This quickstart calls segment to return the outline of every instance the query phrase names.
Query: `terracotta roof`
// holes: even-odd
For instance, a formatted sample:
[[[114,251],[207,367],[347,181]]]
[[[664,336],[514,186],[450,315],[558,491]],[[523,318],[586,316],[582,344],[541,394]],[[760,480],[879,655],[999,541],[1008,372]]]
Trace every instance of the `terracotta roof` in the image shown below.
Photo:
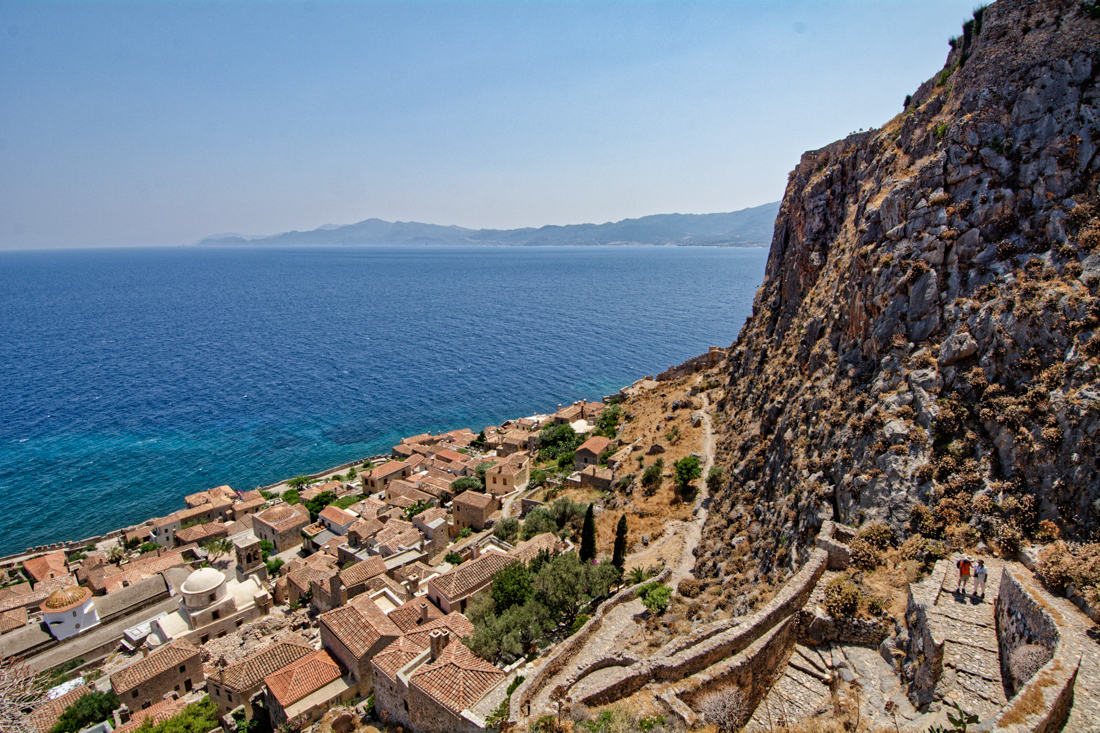
[[[287,574],[288,581],[295,584],[303,592],[308,591],[314,581],[324,585],[332,577],[337,574],[334,569],[330,570],[322,569],[311,566],[306,566],[292,571]]]
[[[143,659],[110,675],[111,685],[117,695],[128,691],[170,669],[181,665],[192,659],[199,657],[199,650],[184,638],[167,645]]]
[[[608,438],[601,436],[594,436],[589,438],[577,448],[577,452],[585,450],[592,453],[597,456],[607,449],[611,442]]]
[[[509,565],[516,562],[516,558],[489,551],[476,559],[462,564],[449,572],[428,580],[429,584],[436,588],[451,601],[457,600],[490,581],[496,574]]]
[[[490,506],[496,500],[492,495],[469,490],[463,492],[453,499],[453,503],[475,508],[480,509],[484,509]]]
[[[239,498],[241,502],[250,502],[256,500],[263,500],[263,496],[259,490],[252,490],[241,493]]]
[[[253,689],[261,683],[265,677],[281,669],[314,651],[306,640],[296,635],[291,635],[272,645],[250,655],[241,661],[224,669],[224,685],[235,692],[243,693]]]
[[[447,512],[444,508],[433,507],[435,508],[427,509],[414,517],[414,522],[417,520],[426,525],[437,519],[445,519],[447,516]]]
[[[147,720],[152,725],[156,725],[177,715],[188,706],[188,702],[182,698],[176,698],[159,701],[148,708],[133,711],[131,720],[115,729],[114,733],[132,733],[140,729]]]
[[[440,459],[451,463],[460,462],[458,463],[464,462],[468,459],[467,455],[458,452],[450,449],[444,449],[437,452],[435,456]]]
[[[356,521],[356,517],[350,513],[343,510],[333,505],[328,505],[319,514],[319,518],[323,518],[339,526],[348,526]]]
[[[396,680],[397,672],[403,667],[414,659],[428,648],[427,643],[421,643],[406,636],[401,636],[375,655],[372,659],[373,666],[392,681]]]
[[[556,536],[549,532],[545,532],[537,535],[528,540],[518,543],[508,554],[512,557],[521,562],[527,564],[537,556],[542,550],[546,550],[552,553],[556,552],[559,544],[559,540]]]
[[[309,520],[308,513],[304,511],[300,512],[292,506],[287,504],[280,504],[267,509],[255,515],[254,521],[258,520],[273,527],[286,524],[293,524],[304,523],[308,524]]]
[[[430,442],[434,442],[435,438],[429,433],[425,433],[401,439],[401,445],[409,445]]]
[[[399,637],[402,633],[401,629],[388,618],[370,598],[358,603],[337,608],[320,616],[320,622],[358,659],[362,659],[378,641],[385,637]]]
[[[39,582],[29,592],[13,592],[9,594],[0,595],[0,612],[4,612],[21,607],[36,605],[44,600],[57,589],[77,585],[77,579],[72,575],[64,575]]]
[[[66,561],[66,556],[64,550],[29,559],[23,562],[23,567],[35,582],[51,579],[68,573]]]
[[[0,634],[20,628],[26,625],[28,621],[28,612],[26,608],[18,608],[0,614]]]
[[[379,555],[372,555],[366,559],[353,565],[339,573],[341,581],[345,587],[350,587],[362,583],[371,578],[386,572],[386,568],[384,560]]]
[[[210,522],[179,530],[176,534],[176,540],[183,544],[196,543],[200,543],[214,537],[223,537],[228,536],[228,525],[220,522]]]
[[[354,533],[362,539],[366,539],[375,535],[378,531],[382,529],[384,525],[376,519],[372,518],[368,520],[361,519],[352,524],[348,531],[349,534]]]
[[[52,700],[46,700],[31,714],[30,720],[39,733],[48,733],[58,721],[64,710],[85,695],[89,694],[93,689],[89,686],[83,686],[70,691]]]
[[[102,582],[106,592],[111,593],[171,568],[181,566],[186,564],[179,547],[176,551],[157,556],[151,556],[143,560],[139,559],[117,569],[121,572],[107,574],[103,577]]]
[[[284,709],[342,676],[342,668],[327,650],[322,649],[314,652],[293,662],[280,670],[265,677],[264,681],[268,689]]]
[[[442,618],[444,614],[432,603],[422,597],[417,597],[407,602],[403,605],[393,610],[388,614],[388,618],[403,632],[407,632],[416,628],[421,622],[421,605],[426,606],[429,622],[435,619]]]
[[[369,478],[376,480],[391,475],[408,467],[405,462],[395,461],[390,461],[375,468],[368,474]]]
[[[447,645],[436,661],[423,665],[412,674],[409,685],[414,685],[427,695],[454,713],[458,713],[471,707],[506,676],[505,672],[476,656],[457,639]]]
[[[376,533],[374,538],[380,544],[387,543],[411,529],[415,531],[419,534],[419,532],[412,523],[402,520],[392,519],[385,524],[383,528]]]

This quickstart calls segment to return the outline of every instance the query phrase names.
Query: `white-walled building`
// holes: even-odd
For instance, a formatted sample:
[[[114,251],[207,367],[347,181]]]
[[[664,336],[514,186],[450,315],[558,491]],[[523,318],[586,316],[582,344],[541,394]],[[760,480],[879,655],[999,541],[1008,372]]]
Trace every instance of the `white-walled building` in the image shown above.
[[[100,624],[92,591],[86,587],[76,586],[68,586],[54,591],[40,606],[44,620],[51,634],[58,640],[63,640]]]
[[[224,574],[213,568],[207,567],[194,571],[180,587],[181,600],[179,609],[174,613],[153,620],[153,633],[149,639],[155,643],[164,643],[183,638],[200,645],[212,638],[224,636],[238,627],[263,615],[270,609],[272,602],[269,593],[264,589],[256,575],[251,575],[245,581],[227,580]]]

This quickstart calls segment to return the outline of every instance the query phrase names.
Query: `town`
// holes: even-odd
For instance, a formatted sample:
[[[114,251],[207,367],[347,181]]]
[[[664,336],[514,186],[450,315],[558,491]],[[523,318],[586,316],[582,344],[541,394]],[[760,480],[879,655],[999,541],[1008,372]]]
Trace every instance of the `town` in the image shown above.
[[[250,492],[220,486],[185,497],[186,508],[89,541],[42,547],[0,562],[0,658],[51,676],[50,698],[33,713],[37,733],[153,731],[173,720],[191,720],[192,730],[257,731],[354,730],[366,722],[424,732],[491,730],[509,719],[510,697],[547,655],[583,628],[596,606],[629,585],[646,584],[656,610],[669,603],[668,570],[654,580],[671,558],[690,570],[693,547],[654,512],[615,511],[623,491],[676,508],[672,514],[688,521],[708,459],[703,453],[705,396],[683,376],[717,365],[723,350],[714,350],[655,378],[647,378],[600,402],[578,401],[552,413],[513,420],[475,432],[467,429],[405,437],[386,454]],[[635,396],[655,400],[664,425],[646,425],[623,408]],[[669,399],[665,390],[673,376],[682,399]],[[541,698],[547,713],[554,709],[548,686]]]

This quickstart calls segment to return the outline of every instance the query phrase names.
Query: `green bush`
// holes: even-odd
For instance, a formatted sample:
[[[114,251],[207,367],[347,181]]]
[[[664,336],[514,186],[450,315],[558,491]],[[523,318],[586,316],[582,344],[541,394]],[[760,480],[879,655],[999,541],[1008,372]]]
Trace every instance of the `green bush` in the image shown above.
[[[570,628],[570,635],[576,634],[588,621],[590,617],[582,614],[574,620]]]
[[[493,531],[493,535],[502,541],[511,543],[519,533],[520,529],[520,523],[518,519],[510,517],[498,522]]]
[[[462,556],[454,552],[450,552],[445,555],[445,561],[452,565],[457,565],[462,564],[463,560]]]
[[[881,551],[865,539],[861,537],[856,537],[849,545],[850,558],[853,565],[864,570],[872,570],[882,564],[883,558]]]
[[[57,722],[49,733],[77,733],[83,729],[110,718],[113,711],[119,707],[119,701],[112,691],[107,693],[96,691],[83,696],[66,708],[61,714]]]
[[[658,458],[654,463],[644,469],[642,475],[641,482],[644,492],[647,496],[652,496],[659,487],[662,478],[664,466],[663,458]]]
[[[887,524],[880,521],[865,524],[858,532],[858,536],[866,541],[879,550],[884,550],[894,543],[894,533],[892,528]]]
[[[671,599],[672,589],[656,580],[641,587],[638,591],[638,595],[646,609],[654,614],[662,612],[666,609]]]
[[[456,479],[451,485],[451,492],[456,496],[466,491],[472,491],[484,493],[484,485],[480,480],[474,477],[466,476]]]
[[[218,705],[211,697],[205,696],[201,701],[188,705],[177,715],[154,725],[148,718],[137,730],[137,733],[205,733],[219,727],[220,723],[218,719]]]

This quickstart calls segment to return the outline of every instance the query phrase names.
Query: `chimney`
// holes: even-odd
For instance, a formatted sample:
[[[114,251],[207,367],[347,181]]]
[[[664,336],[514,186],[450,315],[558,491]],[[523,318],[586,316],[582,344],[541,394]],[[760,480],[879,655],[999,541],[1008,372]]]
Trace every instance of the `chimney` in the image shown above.
[[[218,669],[219,681],[223,686],[225,683],[225,667]]]
[[[407,600],[411,600],[415,597],[420,585],[418,578],[416,574],[410,574],[406,579],[405,583]]]
[[[131,715],[128,707],[126,704],[122,704],[119,709],[115,711],[116,723],[116,727],[120,727],[131,720]]]
[[[431,631],[429,636],[430,644],[430,661],[435,662],[441,654],[444,647],[442,641],[442,635],[441,630],[437,629]]]
[[[420,618],[420,623],[426,623],[428,620],[428,610],[427,605],[424,601],[419,604]]]
[[[477,544],[472,544],[470,550],[471,548],[471,559],[475,560],[479,558],[481,549]]]

